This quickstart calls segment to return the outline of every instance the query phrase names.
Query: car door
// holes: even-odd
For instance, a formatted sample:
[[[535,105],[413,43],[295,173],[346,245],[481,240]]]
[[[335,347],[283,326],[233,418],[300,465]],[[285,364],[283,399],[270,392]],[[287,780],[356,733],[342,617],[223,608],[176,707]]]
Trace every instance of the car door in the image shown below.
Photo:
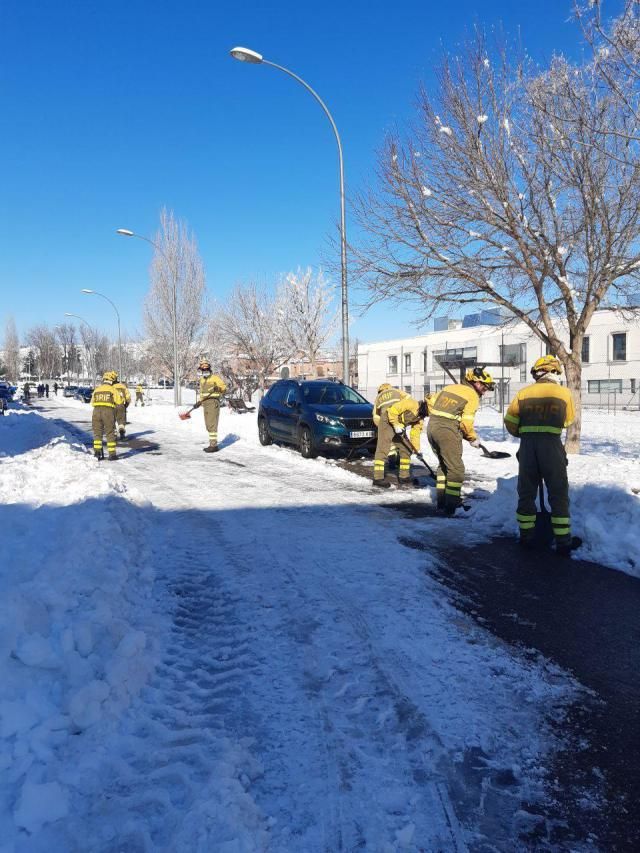
[[[276,383],[271,389],[263,401],[263,410],[267,418],[270,432],[273,437],[277,439],[282,439],[286,437],[285,428],[284,404],[284,399],[288,383]]]
[[[298,438],[298,426],[300,418],[301,404],[301,398],[298,385],[294,383],[289,383],[284,395],[283,408],[283,421],[282,419],[283,433],[289,442],[297,444]]]

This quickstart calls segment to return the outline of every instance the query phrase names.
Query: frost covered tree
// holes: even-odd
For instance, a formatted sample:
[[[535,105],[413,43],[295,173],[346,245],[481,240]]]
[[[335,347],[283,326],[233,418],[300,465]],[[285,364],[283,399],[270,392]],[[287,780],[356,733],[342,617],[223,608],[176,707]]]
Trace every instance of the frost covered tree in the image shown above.
[[[10,315],[7,319],[5,324],[3,344],[4,360],[7,376],[11,381],[18,382],[20,374],[20,350],[19,339],[14,319]]]
[[[77,339],[77,334],[75,326],[70,323],[65,323],[58,325],[55,329],[57,338],[62,349],[61,373],[67,375],[68,380],[71,373],[77,365],[77,349],[76,345]]]
[[[27,343],[35,353],[39,378],[48,379],[60,375],[61,361],[61,355],[55,333],[47,326],[42,323],[29,329],[26,336]]]
[[[280,297],[282,302],[286,307],[286,317],[285,332],[293,352],[310,362],[312,376],[317,376],[317,363],[319,353],[336,329],[337,313],[332,307],[334,292],[334,288],[325,278],[321,270],[315,275],[310,267],[304,271],[299,268],[296,273],[289,272],[281,284]]]
[[[160,227],[154,241],[157,246],[151,266],[151,285],[144,304],[144,324],[149,343],[149,355],[165,375],[174,379],[174,346],[173,325],[175,289],[177,308],[178,368],[180,377],[186,376],[197,355],[199,336],[205,320],[205,295],[206,285],[204,268],[194,235],[188,229],[186,222],[175,219],[173,212],[162,209],[160,216]]]
[[[256,376],[260,388],[264,391],[267,378],[279,370],[295,353],[287,328],[286,309],[280,293],[272,294],[269,290],[254,283],[236,286],[217,316],[215,321],[219,337],[229,355],[245,364]]]
[[[379,185],[356,199],[356,211],[365,237],[353,251],[358,275],[370,291],[370,303],[414,301],[421,321],[456,304],[493,305],[526,324],[561,362],[577,404],[578,416],[567,436],[567,451],[578,452],[580,439],[581,345],[593,314],[609,298],[622,305],[638,287],[640,267],[640,192],[638,148],[633,136],[635,115],[597,81],[593,64],[575,66],[558,56],[544,73],[532,68],[525,57],[511,61],[506,47],[491,53],[481,33],[458,57],[444,57],[434,97],[421,90],[417,125],[405,135],[393,134],[387,139],[378,167]]]

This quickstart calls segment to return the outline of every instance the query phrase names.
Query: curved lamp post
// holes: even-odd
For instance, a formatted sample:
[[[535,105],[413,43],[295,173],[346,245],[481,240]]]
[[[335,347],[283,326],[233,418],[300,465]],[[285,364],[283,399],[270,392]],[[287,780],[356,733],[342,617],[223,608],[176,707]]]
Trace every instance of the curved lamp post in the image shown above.
[[[91,289],[81,289],[81,292],[85,294],[91,294],[100,296],[110,303],[116,313],[117,318],[118,330],[119,365],[119,376],[121,382],[124,379],[122,365],[122,352],[121,335],[120,316],[117,307],[109,297],[101,293]]]
[[[233,48],[229,53],[234,59],[249,64],[263,64],[278,69],[291,77],[303,86],[317,101],[325,113],[332,127],[337,142],[339,161],[340,198],[341,220],[341,252],[342,346],[343,380],[348,385],[350,377],[349,364],[348,307],[347,268],[345,199],[343,154],[341,142],[337,127],[329,110],[318,94],[300,77],[285,67],[267,60],[259,53],[250,49],[238,46]]]
[[[154,241],[147,237],[136,233],[128,229],[120,228],[115,230],[119,235],[127,237],[134,237],[143,240],[153,246],[164,259],[171,274],[173,286],[172,293],[173,310],[172,314],[174,369],[174,406],[179,406],[181,402],[181,378],[179,374],[178,351],[177,318],[177,277],[176,270],[172,268],[167,256],[160,246]]]

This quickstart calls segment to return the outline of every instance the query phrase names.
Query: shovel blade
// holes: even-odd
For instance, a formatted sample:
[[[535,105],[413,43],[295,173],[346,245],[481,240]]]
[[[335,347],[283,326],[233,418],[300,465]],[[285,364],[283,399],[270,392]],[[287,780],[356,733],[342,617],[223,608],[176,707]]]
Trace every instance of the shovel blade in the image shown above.
[[[185,420],[187,420],[191,418],[191,416],[190,412],[180,412],[182,413],[178,413],[179,418],[184,421]]]
[[[499,459],[510,458],[511,454],[507,452],[503,451],[487,451],[484,455],[489,458],[494,459]]]

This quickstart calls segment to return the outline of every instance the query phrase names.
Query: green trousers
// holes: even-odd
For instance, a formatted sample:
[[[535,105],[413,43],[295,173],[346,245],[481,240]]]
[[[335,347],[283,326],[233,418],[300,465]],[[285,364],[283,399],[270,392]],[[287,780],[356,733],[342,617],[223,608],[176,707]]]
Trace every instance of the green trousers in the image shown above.
[[[428,420],[427,435],[430,444],[438,459],[439,464],[436,473],[436,484],[437,506],[442,509],[453,511],[461,505],[461,490],[464,479],[465,469],[462,457],[462,438],[458,422],[433,416]]]
[[[94,451],[102,451],[103,445],[103,435],[106,435],[107,449],[110,458],[116,455],[115,411],[112,407],[96,405],[93,410],[92,420],[93,440]]]
[[[374,458],[374,480],[382,480],[385,476],[385,464],[392,449],[396,447],[399,457],[399,472],[398,476],[400,480],[410,480],[410,464],[411,454],[404,445],[399,442],[395,443],[393,441],[395,434],[394,428],[389,421],[386,412],[382,412],[378,426],[377,443]]]
[[[215,398],[204,401],[202,405],[206,429],[207,429],[210,446],[217,446],[218,440],[218,427],[220,407],[220,402],[219,398]]]
[[[522,435],[518,457],[519,463],[517,516],[521,539],[526,540],[534,537],[536,514],[536,499],[541,482],[545,484],[551,511],[551,521],[557,545],[563,545],[571,542],[567,465],[567,459],[560,435],[538,433]]]

